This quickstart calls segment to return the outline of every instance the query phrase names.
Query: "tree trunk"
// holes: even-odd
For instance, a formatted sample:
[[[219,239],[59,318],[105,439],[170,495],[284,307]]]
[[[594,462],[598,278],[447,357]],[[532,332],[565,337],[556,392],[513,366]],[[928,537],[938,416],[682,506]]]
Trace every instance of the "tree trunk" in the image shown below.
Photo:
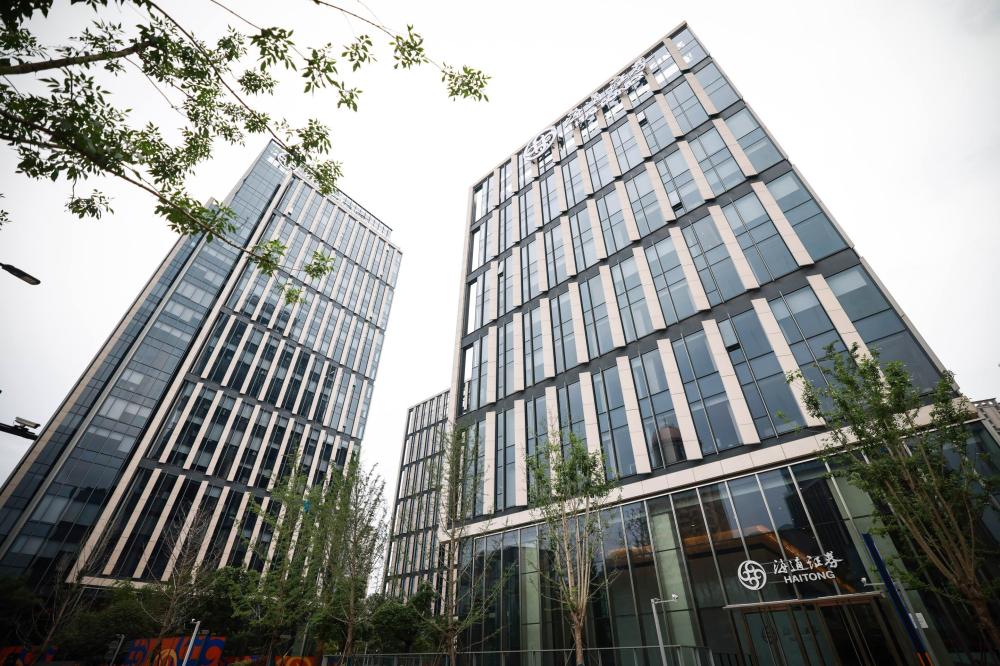
[[[53,636],[55,629],[54,625],[49,631],[39,646],[38,646],[34,662],[40,664],[45,662],[44,656],[52,641]]]
[[[576,661],[577,666],[584,666],[584,657],[583,628],[580,623],[576,623],[573,628],[573,636]]]
[[[989,648],[995,653],[1000,654],[1000,627],[998,627],[991,614],[987,599],[977,590],[970,590],[967,594],[971,606],[982,631],[989,644]]]
[[[353,646],[354,622],[348,622],[347,626],[347,630],[341,655],[340,664],[342,666],[347,663],[347,658],[351,653]]]
[[[270,666],[271,662],[273,648],[274,642],[274,638],[275,637],[271,636],[268,641],[266,654],[264,664],[264,666]]]

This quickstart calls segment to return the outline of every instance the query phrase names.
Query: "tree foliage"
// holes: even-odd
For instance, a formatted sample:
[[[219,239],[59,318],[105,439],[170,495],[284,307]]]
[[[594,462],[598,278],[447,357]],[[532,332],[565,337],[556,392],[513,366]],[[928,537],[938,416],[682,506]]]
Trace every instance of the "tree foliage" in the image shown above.
[[[235,228],[232,208],[198,202],[185,183],[220,143],[242,145],[248,136],[267,135],[284,149],[286,166],[303,171],[325,195],[333,193],[342,171],[341,163],[330,158],[332,144],[329,128],[315,117],[298,126],[261,109],[257,100],[280,95],[279,82],[283,70],[298,73],[303,93],[331,90],[338,106],[356,111],[362,91],[349,77],[377,60],[375,41],[370,34],[356,34],[345,46],[298,44],[290,27],[258,24],[218,0],[200,0],[206,9],[223,9],[234,23],[218,34],[206,35],[153,0],[72,0],[91,15],[90,21],[55,45],[48,44],[48,34],[66,8],[54,6],[53,0],[7,0],[0,9],[0,138],[18,153],[17,171],[30,178],[69,182],[71,192],[66,209],[78,217],[97,218],[112,211],[110,198],[96,188],[84,194],[82,184],[98,175],[118,179],[153,196],[157,213],[179,234],[200,234],[232,245],[270,275],[280,267],[285,247],[245,247],[230,237]],[[325,0],[298,0],[359,21],[386,41],[395,68],[408,69],[427,64],[438,68],[449,97],[484,100],[488,76],[475,68],[435,63],[426,52],[421,35],[411,26],[400,32]],[[157,105],[175,112],[177,127],[161,127],[122,104],[120,94],[131,86],[146,86],[150,93],[140,111],[148,111]],[[331,257],[321,254],[302,266],[283,267],[293,277],[323,275],[333,267]],[[10,216],[0,211],[0,227]]]
[[[607,479],[603,456],[600,451],[590,452],[585,442],[573,433],[553,432],[539,450],[538,456],[527,461],[530,476],[529,505],[542,516],[544,528],[539,545],[544,541],[552,555],[542,573],[549,595],[563,611],[572,631],[577,664],[583,664],[588,605],[608,583],[607,578],[595,575],[593,563],[600,555],[603,538],[602,507],[612,500],[618,485],[616,479]]]
[[[951,373],[943,374],[929,398],[915,388],[905,367],[898,361],[880,363],[877,351],[864,356],[856,345],[846,354],[831,354],[830,384],[817,387],[798,373],[789,374],[789,381],[804,380],[804,401],[810,415],[823,419],[831,429],[825,443],[833,464],[839,467],[852,483],[871,497],[876,507],[877,529],[909,553],[909,572],[901,571],[911,584],[950,597],[969,608],[993,649],[1000,651],[1000,632],[990,606],[1000,592],[1000,570],[996,569],[997,545],[984,528],[983,519],[987,512],[995,513],[1000,481],[972,442],[966,423],[975,413],[969,402],[957,392]]]
[[[373,594],[367,601],[371,608],[368,636],[368,652],[379,652],[389,654],[408,654],[420,652],[432,652],[438,648],[439,640],[434,630],[433,603],[437,595],[429,584],[423,583],[416,592],[405,601]]]
[[[336,652],[346,657],[352,650],[356,636],[368,621],[369,606],[365,604],[366,591],[380,556],[386,530],[384,483],[374,470],[363,468],[355,455],[342,472],[311,483],[305,473],[294,463],[291,473],[272,490],[269,504],[259,502],[255,509],[267,524],[271,538],[256,545],[258,557],[266,563],[259,587],[248,595],[252,602],[244,605],[243,616],[259,635],[266,637],[265,653],[269,657],[280,649],[287,655],[293,648],[294,638],[307,628],[326,653]]]

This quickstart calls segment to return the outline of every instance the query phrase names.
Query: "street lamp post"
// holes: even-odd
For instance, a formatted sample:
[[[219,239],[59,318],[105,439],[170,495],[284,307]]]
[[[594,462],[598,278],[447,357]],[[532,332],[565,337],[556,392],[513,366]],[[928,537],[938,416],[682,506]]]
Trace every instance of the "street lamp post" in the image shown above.
[[[189,658],[191,654],[193,645],[197,638],[201,623],[201,620],[192,619],[191,622],[195,624],[195,627],[191,639],[188,644],[185,653],[181,666],[187,666]]]
[[[659,617],[657,609],[657,604],[663,604],[676,603],[679,599],[677,594],[671,594],[671,598],[667,600],[656,598],[650,600],[657,636],[659,649],[663,666],[668,666],[663,637],[660,625]]]
[[[21,269],[13,265],[0,263],[0,269],[9,273],[29,284],[34,286],[40,284],[40,280]]]

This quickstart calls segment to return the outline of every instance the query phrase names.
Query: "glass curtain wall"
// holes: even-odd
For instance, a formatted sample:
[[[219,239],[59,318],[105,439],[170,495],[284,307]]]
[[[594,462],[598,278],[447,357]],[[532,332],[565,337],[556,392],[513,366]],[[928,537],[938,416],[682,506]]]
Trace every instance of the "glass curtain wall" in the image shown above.
[[[587,648],[623,648],[645,646],[640,650],[612,650],[602,653],[603,664],[659,664],[651,598],[670,600],[657,606],[665,645],[702,645],[733,659],[753,659],[748,626],[730,606],[771,602],[854,601],[874,589],[864,581],[878,580],[860,535],[872,531],[872,503],[822,460],[811,461],[738,477],[642,501],[617,506],[603,512],[603,540],[594,561],[595,593],[587,623]],[[548,575],[554,569],[543,526],[532,526],[476,538],[472,550],[476,571],[485,566],[484,597],[499,581],[501,589],[482,624],[471,631],[469,650],[555,650],[572,648],[569,626],[560,615]],[[932,626],[925,632],[932,643],[945,647],[939,630],[957,637],[953,609],[945,608],[940,600],[908,591],[916,610],[934,608],[925,614]],[[766,582],[756,590],[740,581],[741,564],[749,560],[760,564],[766,573]],[[496,663],[509,664],[559,662],[561,651],[540,657],[498,653]],[[813,626],[797,626],[806,646],[821,645],[824,638]],[[957,658],[968,644],[952,636],[944,649]],[[894,545],[885,538],[875,537],[885,559],[898,555]]]

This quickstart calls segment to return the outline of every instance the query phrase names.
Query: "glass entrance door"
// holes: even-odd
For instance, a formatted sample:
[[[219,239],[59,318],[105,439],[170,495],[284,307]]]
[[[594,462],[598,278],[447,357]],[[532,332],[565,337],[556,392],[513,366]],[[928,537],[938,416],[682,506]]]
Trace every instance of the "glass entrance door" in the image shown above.
[[[814,602],[797,602],[786,604],[766,604],[734,608],[745,652],[753,666],[904,666],[909,664],[877,601],[871,598],[858,601],[827,600]]]

